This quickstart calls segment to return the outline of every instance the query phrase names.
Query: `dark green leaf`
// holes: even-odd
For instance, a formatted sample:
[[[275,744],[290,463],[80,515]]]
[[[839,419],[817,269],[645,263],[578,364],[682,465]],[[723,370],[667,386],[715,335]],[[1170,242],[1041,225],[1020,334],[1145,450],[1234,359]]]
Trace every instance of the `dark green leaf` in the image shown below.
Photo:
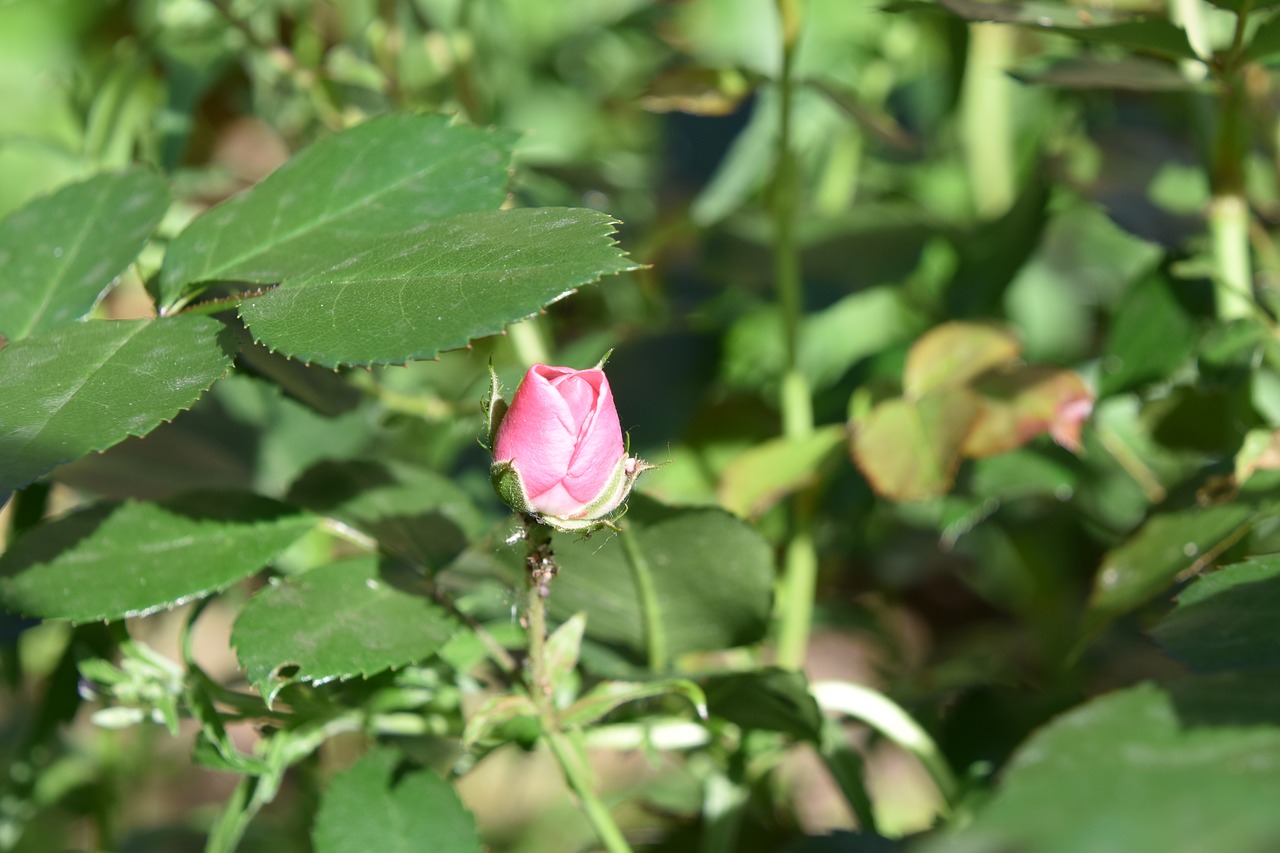
[[[315,821],[312,838],[316,853],[424,853],[479,853],[481,847],[473,816],[467,811],[450,785],[427,768],[402,769],[399,764],[399,751],[382,746],[367,753],[352,768],[335,776],[323,797]]]
[[[1099,395],[1108,396],[1149,382],[1163,380],[1188,359],[1196,347],[1195,323],[1172,293],[1172,283],[1163,273],[1155,272],[1138,281],[1125,296],[1112,324],[1100,366]]]
[[[79,622],[135,616],[207,595],[251,574],[313,527],[316,519],[267,498],[231,493],[195,493],[159,503],[102,503],[38,527],[15,542],[0,558],[5,606],[20,613]]]
[[[1180,716],[1181,707],[1157,686],[1147,684],[1100,698],[1063,716],[1033,736],[1014,757],[995,796],[974,815],[972,824],[961,833],[925,848],[932,853],[951,850],[1123,851],[1154,850],[1182,853],[1216,850],[1264,851],[1272,848],[1280,833],[1280,811],[1273,807],[1280,780],[1280,729],[1269,727],[1194,727]]]
[[[425,595],[404,591],[392,584],[401,582],[398,577],[383,577],[375,557],[360,557],[329,564],[280,581],[259,592],[244,608],[233,626],[231,642],[249,679],[268,702],[290,681],[324,682],[372,674],[418,661],[437,651],[457,631],[457,623]],[[286,678],[277,671],[284,666],[297,667]]]
[[[802,673],[776,668],[766,668],[761,670],[712,676],[702,681],[710,714],[734,723],[745,729],[760,729],[788,733],[800,739],[819,742],[822,736],[823,718],[819,707],[809,692],[807,680]]]
[[[1270,555],[1253,559],[1203,576],[1179,595],[1177,607],[1152,630],[1152,635],[1167,651],[1197,671],[1280,669],[1280,560],[1280,556]]]
[[[157,302],[168,312],[200,291],[199,284],[222,280],[270,284],[354,257],[387,238],[460,213],[494,210],[504,201],[512,138],[509,134],[451,125],[444,118],[401,114],[372,120],[309,146],[257,186],[201,215],[170,244],[159,282]]]
[[[159,321],[100,321],[64,326],[12,344],[0,350],[0,471],[0,493],[24,485],[65,462],[111,446],[132,435],[142,435],[192,405],[230,366],[230,336],[219,322],[202,317],[183,317]]]
[[[1256,29],[1243,54],[1245,61],[1257,61],[1264,62],[1280,52],[1280,16],[1273,16]]]
[[[501,331],[505,324],[528,316],[602,276],[637,268],[618,249],[612,236],[614,219],[591,210],[540,208],[459,215],[422,229],[359,244],[331,266],[284,274],[284,285],[241,303],[240,314],[258,341],[288,356],[328,366],[390,364],[434,357],[442,350],[464,347],[471,339]]]
[[[1086,617],[1087,633],[1102,627],[1117,616],[1142,604],[1171,585],[1179,575],[1188,570],[1209,565],[1219,554],[1246,533],[1255,520],[1256,508],[1245,504],[1236,503],[1186,510],[1159,515],[1150,519],[1126,542],[1106,555],[1096,577]]]
[[[83,318],[94,308],[116,278],[137,255],[167,209],[169,201],[167,185],[157,174],[139,166],[122,172],[98,175],[31,202],[0,222],[0,266],[6,279],[0,290],[0,334],[12,341]]]
[[[291,486],[289,497],[291,502],[342,521],[374,537],[386,552],[429,570],[439,569],[458,554],[471,538],[484,532],[486,524],[465,493],[447,478],[428,470],[403,464],[366,461],[324,462],[311,468]]]
[[[670,508],[641,495],[633,495],[622,523],[637,548],[632,556],[618,535],[598,534],[590,539],[556,538],[555,551],[561,568],[549,601],[553,613],[562,620],[579,611],[587,612],[587,637],[622,647],[642,661],[650,658],[650,642],[661,642],[669,659],[687,652],[722,649],[756,642],[764,636],[772,598],[773,558],[769,544],[749,526],[722,510]],[[651,601],[637,583],[641,573],[646,573],[653,587]],[[634,566],[633,557],[638,555],[644,566]],[[661,636],[649,637],[648,626]]]

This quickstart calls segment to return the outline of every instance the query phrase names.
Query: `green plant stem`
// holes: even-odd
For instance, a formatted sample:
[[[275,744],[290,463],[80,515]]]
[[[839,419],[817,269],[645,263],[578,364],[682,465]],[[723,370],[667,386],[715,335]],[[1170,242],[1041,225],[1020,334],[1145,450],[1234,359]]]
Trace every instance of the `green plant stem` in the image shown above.
[[[815,682],[810,688],[814,698],[823,709],[840,713],[864,723],[916,757],[933,780],[943,799],[948,811],[958,803],[960,787],[950,766],[932,738],[907,712],[883,694],[861,685],[839,681]]]
[[[650,568],[635,539],[634,534],[624,529],[619,536],[636,588],[644,620],[647,653],[649,669],[656,673],[665,671],[667,667],[667,652],[666,635],[662,625],[657,599]]]
[[[507,330],[508,337],[521,363],[527,367],[537,363],[548,363],[550,359],[550,352],[545,340],[537,317],[533,317],[510,325]]]
[[[1257,312],[1252,293],[1252,269],[1249,241],[1249,209],[1246,192],[1245,169],[1248,139],[1247,105],[1243,75],[1243,56],[1246,24],[1252,1],[1245,0],[1238,13],[1233,42],[1227,53],[1219,83],[1219,120],[1211,174],[1212,198],[1208,212],[1209,226],[1216,272],[1216,303],[1219,320],[1229,320],[1252,316]]]
[[[631,853],[631,849],[603,801],[596,795],[588,761],[584,753],[571,742],[561,726],[553,695],[554,687],[547,676],[546,661],[547,629],[546,604],[551,582],[558,570],[551,548],[551,531],[526,515],[524,523],[527,546],[526,565],[529,583],[525,603],[525,624],[528,637],[528,689],[539,716],[544,739],[555,757],[567,784],[577,798],[584,813],[600,841],[610,853]]]
[[[964,150],[975,212],[982,218],[997,218],[1012,206],[1016,191],[1012,96],[1013,84],[1004,73],[1013,56],[1014,28],[996,23],[974,23],[969,25],[969,46],[964,78],[961,114]]]

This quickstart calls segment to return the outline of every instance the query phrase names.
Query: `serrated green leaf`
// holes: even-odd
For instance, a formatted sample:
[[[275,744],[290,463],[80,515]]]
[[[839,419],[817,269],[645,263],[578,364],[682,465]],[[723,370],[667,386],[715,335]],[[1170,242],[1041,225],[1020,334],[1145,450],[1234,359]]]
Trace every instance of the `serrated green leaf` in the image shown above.
[[[473,816],[466,810],[452,787],[428,768],[401,769],[399,751],[382,746],[367,753],[352,768],[336,775],[322,798],[311,837],[316,853],[423,853],[479,853],[481,847]]]
[[[240,314],[258,341],[285,355],[326,366],[392,364],[435,357],[440,351],[465,346],[471,339],[501,331],[505,324],[529,316],[599,277],[637,268],[620,251],[612,237],[614,221],[604,213],[582,209],[543,208],[463,214],[414,231],[362,244],[329,268],[285,274],[283,285],[240,304]]]
[[[1270,850],[1280,835],[1280,812],[1273,807],[1280,786],[1280,729],[1268,726],[1197,726],[1177,697],[1154,685],[1146,684],[1096,699],[1060,717],[1031,737],[1012,759],[993,798],[974,812],[971,823],[960,834],[941,838],[921,849],[930,853],[949,851],[1037,850],[1046,853],[1155,850],[1184,853],[1212,850]]]
[[[169,201],[167,184],[158,175],[140,166],[122,172],[98,175],[31,202],[0,222],[0,268],[4,269],[5,283],[0,289],[0,334],[12,341],[83,318],[97,305],[117,276],[135,258],[167,209]]]
[[[445,118],[399,114],[375,119],[311,145],[255,187],[200,215],[170,244],[158,285],[157,302],[166,313],[198,293],[203,283],[224,280],[269,284],[330,266],[384,239],[460,213],[493,210],[504,201],[513,135],[448,124]]]
[[[372,674],[423,659],[440,648],[457,631],[457,623],[426,596],[403,591],[392,584],[397,578],[383,578],[377,558],[359,557],[325,565],[268,586],[247,603],[234,624],[230,641],[249,679],[268,702],[290,681],[324,682]],[[276,671],[289,664],[297,670],[284,679]]]
[[[1141,605],[1172,584],[1178,575],[1194,567],[1207,566],[1215,557],[1245,534],[1257,518],[1257,508],[1241,502],[1161,514],[1151,518],[1126,542],[1106,555],[1096,577],[1086,616],[1086,634],[1091,634],[1119,615]]]
[[[632,553],[618,535],[598,534],[589,539],[560,535],[555,538],[555,553],[561,569],[548,602],[553,615],[562,620],[582,610],[587,614],[587,637],[621,647],[636,660],[652,660],[651,643],[660,643],[668,659],[692,651],[712,650],[753,643],[764,637],[772,598],[773,558],[769,545],[754,529],[721,509],[667,507],[643,495],[632,495],[628,512],[621,522],[636,547]]]
[[[1165,650],[1197,671],[1280,669],[1280,577],[1280,555],[1266,555],[1205,575],[1181,593],[1175,609],[1151,630],[1152,635]]]
[[[599,684],[561,713],[560,720],[565,727],[579,727],[588,726],[624,704],[665,695],[679,695],[687,699],[693,706],[699,718],[706,719],[708,712],[706,698],[701,688],[695,683],[687,679],[662,679],[657,681],[641,682],[607,681]]]
[[[222,323],[204,317],[182,317],[158,321],[98,321],[64,326],[8,345],[0,351],[0,472],[0,493],[23,486],[65,462],[114,445],[130,436],[143,435],[190,406],[230,367],[231,339]]]
[[[1120,305],[1107,338],[1100,366],[1099,392],[1101,396],[1108,396],[1149,382],[1163,380],[1190,357],[1196,346],[1196,327],[1192,318],[1175,297],[1172,283],[1166,274],[1156,271],[1134,284]]]
[[[42,525],[17,540],[0,558],[3,598],[7,608],[29,615],[82,622],[136,616],[210,594],[258,570],[314,526],[315,518],[273,500],[235,493],[194,493],[159,503],[102,503]]]

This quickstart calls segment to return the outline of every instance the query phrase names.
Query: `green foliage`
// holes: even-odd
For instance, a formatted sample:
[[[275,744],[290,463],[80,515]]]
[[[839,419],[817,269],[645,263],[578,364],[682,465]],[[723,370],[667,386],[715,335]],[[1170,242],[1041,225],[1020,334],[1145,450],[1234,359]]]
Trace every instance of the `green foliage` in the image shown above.
[[[1273,0],[1158,5],[813,0],[250,2],[195,0],[73,5],[14,0],[0,13],[0,667],[0,850],[350,851],[777,850],[1261,850],[1276,842],[1280,715],[1276,624],[1280,429],[1276,63],[1280,16]],[[588,368],[603,357],[629,450],[645,460],[628,503],[596,531],[552,530],[498,500],[487,450],[508,391],[534,362]]]

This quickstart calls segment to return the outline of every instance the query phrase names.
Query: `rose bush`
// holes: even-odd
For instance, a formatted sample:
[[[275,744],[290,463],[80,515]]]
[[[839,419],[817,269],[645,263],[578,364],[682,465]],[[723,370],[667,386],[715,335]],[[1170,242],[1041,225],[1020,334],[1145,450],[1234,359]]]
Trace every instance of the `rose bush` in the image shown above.
[[[603,519],[618,508],[627,497],[638,475],[647,467],[641,460],[628,456],[608,380],[600,367],[586,370],[536,364],[529,369],[506,410],[495,387],[490,407],[493,460],[491,475],[497,493],[516,511],[533,515],[546,524],[561,530],[579,530],[608,523]]]

